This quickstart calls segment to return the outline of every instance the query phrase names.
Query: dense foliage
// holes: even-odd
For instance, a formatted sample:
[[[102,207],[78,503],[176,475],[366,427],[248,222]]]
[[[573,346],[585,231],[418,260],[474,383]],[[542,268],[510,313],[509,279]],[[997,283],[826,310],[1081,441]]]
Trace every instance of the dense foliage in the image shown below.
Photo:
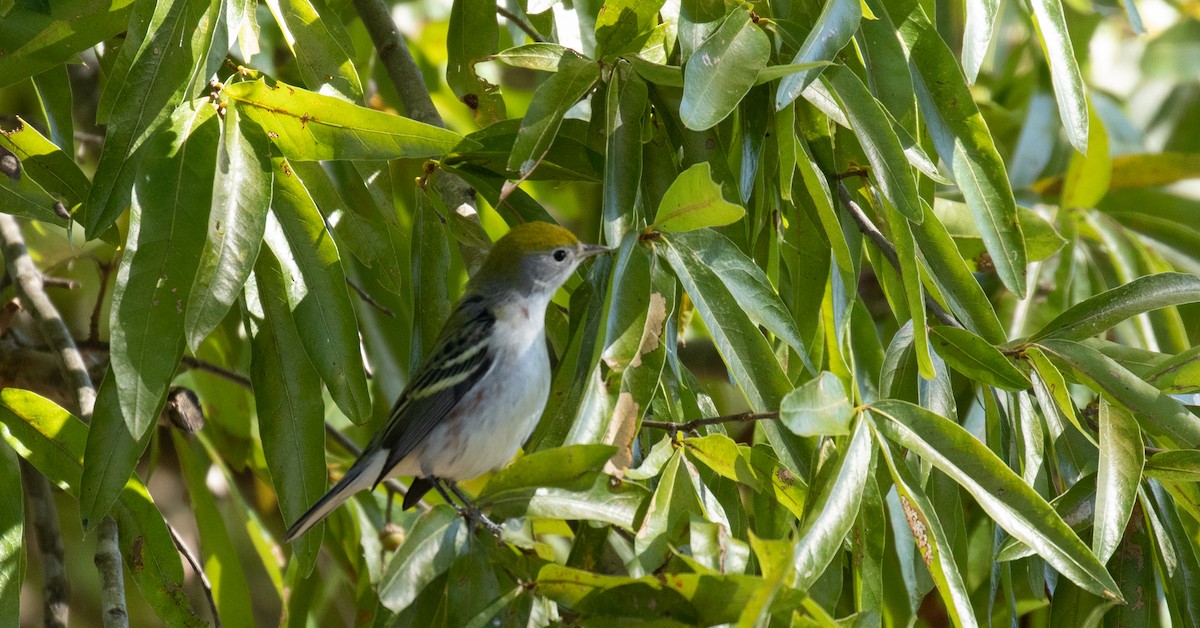
[[[0,492],[0,627],[38,621],[37,600],[53,596],[45,508],[57,508],[76,625],[99,622],[90,550],[111,515],[127,576],[131,623],[256,625],[530,625],[657,620],[663,625],[1012,624],[1200,625],[1200,307],[1200,153],[1195,11],[1175,2],[852,0],[745,2],[730,0],[507,0],[383,4],[318,0],[19,0],[0,2],[0,110],[21,115],[3,118],[0,211],[28,220],[5,232],[5,298],[25,297],[34,277],[16,272],[20,230],[41,273],[75,281],[75,290],[47,285],[95,379],[95,402],[63,381],[52,336],[12,306],[0,318],[0,474],[5,490]],[[553,219],[616,251],[584,267],[549,308],[546,330],[555,370],[549,405],[523,455],[503,470],[462,486],[506,530],[499,542],[432,497],[414,511],[400,512],[396,483],[359,496],[289,547],[281,533],[343,473],[431,344],[470,271],[508,224]],[[379,13],[396,18],[403,40],[390,42]],[[36,490],[39,473],[62,491],[52,500]]]

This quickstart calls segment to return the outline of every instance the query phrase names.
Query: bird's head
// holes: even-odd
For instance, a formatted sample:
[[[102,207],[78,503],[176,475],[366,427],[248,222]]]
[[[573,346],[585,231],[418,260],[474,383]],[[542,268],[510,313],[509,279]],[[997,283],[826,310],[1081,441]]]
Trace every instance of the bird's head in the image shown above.
[[[531,222],[515,226],[494,245],[480,268],[471,280],[472,287],[483,292],[510,291],[527,296],[543,296],[548,299],[562,285],[582,261],[610,250],[606,247],[582,243],[569,231],[559,226],[544,222]]]

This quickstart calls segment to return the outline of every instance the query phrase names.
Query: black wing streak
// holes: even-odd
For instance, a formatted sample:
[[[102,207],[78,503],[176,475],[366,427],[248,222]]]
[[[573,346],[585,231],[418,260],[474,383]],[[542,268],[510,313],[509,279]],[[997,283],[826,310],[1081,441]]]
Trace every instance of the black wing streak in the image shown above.
[[[453,325],[457,331],[447,337],[444,332],[434,350],[417,371],[421,374],[407,386],[392,409],[387,426],[379,435],[375,446],[387,451],[387,458],[377,482],[382,481],[396,465],[427,437],[431,430],[443,421],[471,388],[489,372],[493,362],[491,347],[486,347],[470,358],[459,363],[438,367],[433,365],[441,364],[461,354],[463,350],[484,341],[491,333],[496,319],[479,297],[467,297],[458,306],[449,320],[462,319],[467,324]],[[469,374],[462,382],[425,397],[413,397],[432,382],[463,373]]]

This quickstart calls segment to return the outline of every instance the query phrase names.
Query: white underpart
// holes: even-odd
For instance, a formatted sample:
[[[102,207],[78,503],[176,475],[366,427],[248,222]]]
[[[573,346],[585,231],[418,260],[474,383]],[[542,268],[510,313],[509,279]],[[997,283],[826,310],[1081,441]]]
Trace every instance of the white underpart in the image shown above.
[[[387,477],[410,476],[431,476],[454,481],[470,479],[501,467],[510,461],[535,428],[547,401],[550,385],[550,369],[543,329],[544,313],[549,300],[535,297],[495,309],[496,321],[489,350],[493,352],[493,366],[476,386],[394,469]]]

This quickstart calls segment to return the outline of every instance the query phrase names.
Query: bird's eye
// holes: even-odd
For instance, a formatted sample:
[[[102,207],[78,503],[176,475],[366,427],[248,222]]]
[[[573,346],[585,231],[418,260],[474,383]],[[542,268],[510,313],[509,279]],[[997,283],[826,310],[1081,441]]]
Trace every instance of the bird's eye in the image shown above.
[[[561,248],[553,251],[552,255],[554,260],[561,262],[566,259],[568,254],[566,250]]]

